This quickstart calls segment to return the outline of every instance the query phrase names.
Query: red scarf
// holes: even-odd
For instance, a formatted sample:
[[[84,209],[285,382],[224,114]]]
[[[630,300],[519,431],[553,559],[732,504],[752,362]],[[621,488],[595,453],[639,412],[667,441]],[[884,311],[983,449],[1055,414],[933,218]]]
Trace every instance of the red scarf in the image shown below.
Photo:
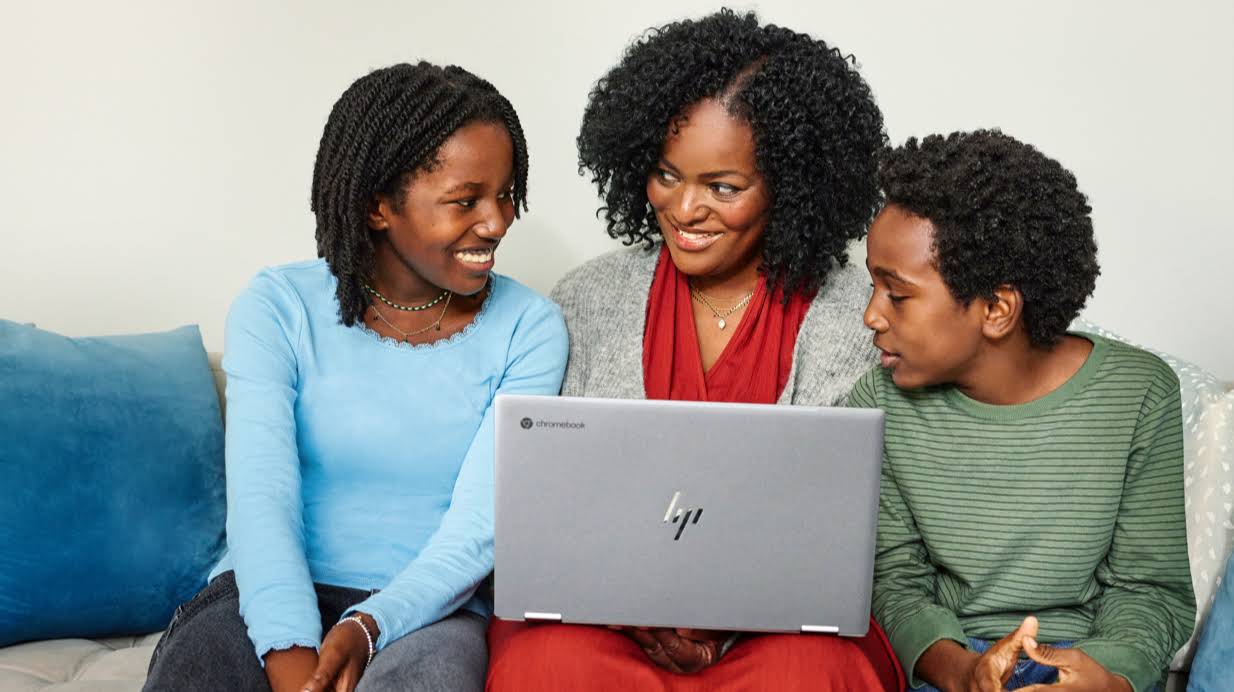
[[[662,249],[650,290],[643,349],[644,382],[647,399],[759,403],[772,404],[777,402],[787,382],[792,363],[797,334],[813,297],[794,293],[785,305],[780,288],[769,294],[766,290],[764,277],[760,276],[753,296],[730,340],[710,370],[704,374],[692,309],[692,299],[686,276],[677,270],[666,248]]]

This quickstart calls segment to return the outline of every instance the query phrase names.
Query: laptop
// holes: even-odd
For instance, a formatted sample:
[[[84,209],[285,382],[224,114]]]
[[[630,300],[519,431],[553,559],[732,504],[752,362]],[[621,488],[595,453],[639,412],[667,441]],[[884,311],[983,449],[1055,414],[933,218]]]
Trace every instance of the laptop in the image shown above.
[[[878,410],[716,403],[499,395],[495,402],[495,615],[512,620],[774,632],[815,632],[861,637],[868,629],[883,436],[883,412]]]

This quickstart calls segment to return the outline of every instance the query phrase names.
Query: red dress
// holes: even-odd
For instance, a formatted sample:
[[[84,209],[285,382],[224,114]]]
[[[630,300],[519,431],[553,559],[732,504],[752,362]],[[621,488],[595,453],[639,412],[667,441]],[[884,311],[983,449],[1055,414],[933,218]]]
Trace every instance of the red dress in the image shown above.
[[[882,630],[872,619],[869,633],[861,638],[790,634],[752,634],[743,636],[717,663],[695,674],[676,674],[658,667],[628,636],[602,627],[558,624],[529,624],[494,619],[488,633],[490,656],[487,690],[501,692],[508,690],[670,690],[677,692],[712,690],[827,690],[860,692],[904,689],[904,676]],[[775,403],[787,382],[798,330],[813,297],[794,295],[785,304],[778,289],[769,295],[762,279],[723,353],[707,372],[703,371],[687,281],[663,250],[650,291],[643,356],[645,390],[649,399]]]

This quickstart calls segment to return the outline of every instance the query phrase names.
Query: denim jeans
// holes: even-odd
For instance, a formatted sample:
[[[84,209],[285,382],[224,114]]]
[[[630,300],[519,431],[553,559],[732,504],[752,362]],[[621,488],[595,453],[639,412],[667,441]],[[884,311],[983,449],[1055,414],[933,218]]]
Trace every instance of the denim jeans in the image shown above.
[[[1058,673],[1056,668],[1044,665],[1027,658],[1021,658],[1015,665],[1012,675],[1005,685],[1006,690],[1013,690],[1033,684],[1049,684],[1057,681]],[[969,649],[979,654],[987,651],[995,643],[990,640],[985,640],[969,637]],[[941,692],[936,688],[928,684],[920,688],[910,688],[915,692]],[[1057,648],[1068,648],[1072,646],[1072,642],[1050,642],[1050,646]]]
[[[269,692],[269,684],[238,610],[238,592],[232,571],[220,574],[192,599],[179,607],[153,653],[144,690],[181,692],[230,690]],[[462,609],[451,616],[390,643],[377,654],[358,685],[357,692],[382,692],[400,690],[483,690],[487,666],[486,619]],[[319,584],[314,584],[324,632],[329,630],[347,609],[369,597],[369,591]]]

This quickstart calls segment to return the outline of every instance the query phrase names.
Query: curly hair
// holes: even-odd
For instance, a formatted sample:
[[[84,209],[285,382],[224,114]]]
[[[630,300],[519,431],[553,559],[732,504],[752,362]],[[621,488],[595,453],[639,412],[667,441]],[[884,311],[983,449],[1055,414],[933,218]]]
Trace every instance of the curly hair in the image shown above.
[[[785,293],[813,291],[822,285],[833,262],[847,263],[846,243],[863,236],[879,204],[876,176],[877,154],[886,144],[882,115],[852,57],[810,36],[772,25],[762,26],[754,13],[740,15],[726,9],[698,20],[684,20],[651,30],[627,49],[622,60],[592,88],[577,141],[580,175],[589,170],[605,204],[601,207],[609,235],[629,245],[642,241],[651,246],[660,232],[646,193],[647,179],[656,166],[669,128],[690,106],[709,98],[720,98],[732,115],[750,124],[756,149],[756,164],[770,191],[769,216],[765,227],[760,268],[772,285],[783,285]]]
[[[512,195],[516,216],[526,208],[528,159],[526,141],[517,115],[509,101],[490,83],[457,66],[440,67],[423,61],[415,65],[399,64],[377,70],[356,80],[335,103],[324,129],[316,158],[312,183],[311,208],[316,218],[317,256],[324,257],[336,279],[340,321],[350,327],[360,319],[371,301],[362,286],[373,270],[374,248],[367,219],[373,201],[380,196],[389,200],[397,212],[401,210],[404,191],[418,170],[430,170],[440,162],[435,157],[442,144],[459,128],[473,122],[501,122],[510,134],[514,151],[514,183]]]
[[[1100,271],[1089,205],[1073,174],[1038,150],[996,130],[983,130],[909,139],[903,146],[885,152],[878,175],[888,203],[928,220],[934,228],[935,265],[954,298],[966,305],[977,297],[992,298],[999,285],[1012,285],[1024,295],[1023,320],[1032,346],[1049,348],[1060,340],[1093,291]]]

